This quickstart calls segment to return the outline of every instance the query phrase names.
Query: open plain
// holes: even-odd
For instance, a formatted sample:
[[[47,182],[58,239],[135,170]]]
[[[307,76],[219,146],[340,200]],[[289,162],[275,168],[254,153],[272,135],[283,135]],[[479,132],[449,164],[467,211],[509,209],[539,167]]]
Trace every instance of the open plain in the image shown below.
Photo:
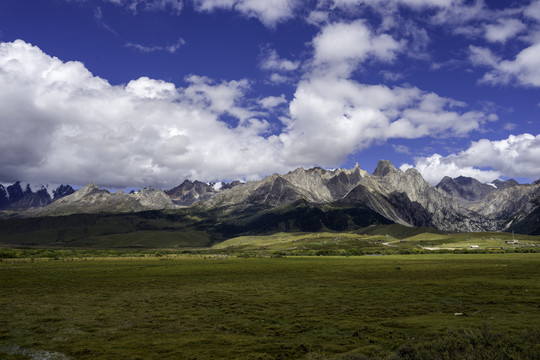
[[[112,258],[2,259],[0,266],[0,357],[7,359],[294,359],[510,359],[532,359],[540,354],[540,258],[537,253],[507,254],[458,254],[327,257],[242,258],[225,255],[179,255]]]

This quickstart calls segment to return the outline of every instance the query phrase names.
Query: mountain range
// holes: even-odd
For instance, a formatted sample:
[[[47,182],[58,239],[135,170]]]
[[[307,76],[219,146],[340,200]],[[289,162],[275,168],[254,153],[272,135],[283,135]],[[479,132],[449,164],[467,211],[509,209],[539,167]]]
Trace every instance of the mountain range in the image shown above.
[[[165,191],[147,188],[127,194],[121,191],[113,193],[91,184],[67,195],[69,188],[59,189],[58,195],[43,201],[31,200],[38,192],[45,199],[43,189],[31,194],[30,186],[23,192],[20,184],[3,192],[10,195],[2,197],[3,186],[0,190],[0,204],[5,204],[7,198],[12,209],[14,204],[28,204],[32,208],[21,212],[22,216],[46,216],[79,213],[104,213],[135,212],[147,210],[178,210],[189,207],[190,211],[208,214],[215,218],[246,219],[253,214],[273,211],[267,222],[279,218],[281,223],[278,227],[288,226],[283,214],[299,214],[293,207],[310,208],[318,214],[321,225],[330,228],[339,222],[339,227],[347,228],[360,221],[358,217],[363,216],[376,221],[386,221],[409,226],[436,228],[443,231],[472,231],[519,230],[525,226],[527,233],[539,232],[540,204],[540,180],[530,184],[519,184],[514,180],[502,181],[497,179],[487,185],[469,177],[443,178],[437,186],[431,186],[413,167],[404,171],[395,168],[391,162],[382,159],[371,175],[357,165],[351,169],[325,170],[321,168],[304,169],[300,168],[283,175],[275,174],[258,181],[225,183],[208,183],[186,180],[176,187]],[[345,209],[340,214],[346,217],[340,220],[334,209]],[[22,192],[27,194],[26,198],[16,195]]]
[[[20,181],[18,181],[13,184],[6,187],[0,184],[0,209],[22,210],[24,209],[36,207],[43,207],[61,198],[74,193],[76,191],[69,185],[60,185],[56,187],[45,185],[30,185],[32,184],[21,185]]]

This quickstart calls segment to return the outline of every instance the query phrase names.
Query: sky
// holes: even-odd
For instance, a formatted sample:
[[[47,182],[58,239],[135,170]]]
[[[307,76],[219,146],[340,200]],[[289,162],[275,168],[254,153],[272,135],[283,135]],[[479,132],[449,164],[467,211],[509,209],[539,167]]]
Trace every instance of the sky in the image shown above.
[[[434,186],[444,177],[471,176],[483,182],[512,178],[526,183],[540,178],[540,1],[451,0],[1,0],[0,5],[0,183],[25,182],[82,185],[92,182],[107,188],[145,187],[172,188],[186,179],[208,181],[256,180],[275,173],[285,173],[298,167],[351,168],[356,164],[371,173],[380,159],[387,159],[403,170],[414,166]]]

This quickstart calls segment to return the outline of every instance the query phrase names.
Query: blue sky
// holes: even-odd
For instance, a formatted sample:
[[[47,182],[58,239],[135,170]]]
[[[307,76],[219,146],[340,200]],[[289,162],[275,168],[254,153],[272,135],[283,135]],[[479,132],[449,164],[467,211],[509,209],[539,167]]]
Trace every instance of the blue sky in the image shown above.
[[[114,188],[153,186],[169,189],[187,178],[208,181],[259,179],[273,173],[284,173],[297,167],[350,168],[358,161],[360,167],[371,172],[379,159],[387,159],[403,169],[414,166],[434,185],[444,176],[474,176],[485,183],[496,178],[530,181],[540,178],[540,1],[420,0],[116,0],[3,0],[0,4],[0,183],[18,180],[45,183],[67,183],[78,186],[91,182]]]

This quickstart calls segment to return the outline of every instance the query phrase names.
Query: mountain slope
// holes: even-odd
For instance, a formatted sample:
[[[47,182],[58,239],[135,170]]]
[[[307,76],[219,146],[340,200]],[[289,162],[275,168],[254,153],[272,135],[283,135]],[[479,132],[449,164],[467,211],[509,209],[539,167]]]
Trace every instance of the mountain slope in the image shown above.
[[[184,206],[190,206],[197,202],[206,200],[223,190],[228,189],[241,184],[238,180],[231,183],[221,183],[217,184],[213,183],[204,183],[196,180],[192,182],[192,181],[186,179],[182,184],[164,192],[170,197],[174,204]]]
[[[483,216],[494,219],[498,221],[500,229],[505,229],[513,223],[522,220],[532,212],[538,205],[537,200],[540,196],[540,184],[533,184],[531,185],[517,185],[509,187],[505,187],[492,192],[485,197],[483,202],[471,208],[471,209]]]
[[[94,184],[89,184],[72,194],[64,197],[43,208],[28,211],[27,215],[33,216],[40,215],[38,216],[64,215],[76,213],[127,212],[133,212],[156,209],[171,209],[175,207],[170,198],[161,190],[157,190],[150,188],[145,188],[136,193],[128,194],[122,191],[115,193],[100,189]]]
[[[372,187],[383,193],[389,194],[394,192],[405,193],[411,201],[419,203],[430,215],[433,225],[439,229],[450,231],[484,231],[495,230],[497,226],[496,222],[467,209],[449,195],[431,186],[421,175],[417,170],[412,168],[408,169],[404,172],[395,168],[389,161],[381,160],[371,177],[363,179],[362,183]]]
[[[482,200],[486,196],[497,189],[497,187],[482,183],[474,178],[461,176],[452,179],[446,175],[439,183],[436,188],[445,192],[459,201],[463,203]]]

